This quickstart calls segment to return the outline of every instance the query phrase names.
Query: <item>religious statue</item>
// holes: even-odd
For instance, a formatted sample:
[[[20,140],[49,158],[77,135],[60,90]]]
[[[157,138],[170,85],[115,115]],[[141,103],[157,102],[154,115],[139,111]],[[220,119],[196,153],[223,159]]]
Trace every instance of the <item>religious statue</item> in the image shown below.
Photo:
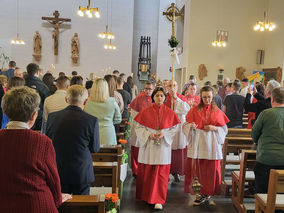
[[[208,72],[206,67],[205,64],[200,64],[198,68],[198,75],[200,80],[202,80],[206,77]]]
[[[74,33],[74,36],[72,37],[71,44],[71,56],[73,63],[75,63],[76,64],[79,58],[79,49],[80,47],[78,35],[77,33]]]
[[[240,80],[244,80],[242,79],[246,78],[245,74],[244,74],[246,71],[247,70],[242,67],[237,67],[236,70],[236,78]]]
[[[42,42],[41,35],[40,36],[39,31],[36,31],[33,39],[34,51],[34,52],[33,56],[36,61],[40,61],[41,57]]]

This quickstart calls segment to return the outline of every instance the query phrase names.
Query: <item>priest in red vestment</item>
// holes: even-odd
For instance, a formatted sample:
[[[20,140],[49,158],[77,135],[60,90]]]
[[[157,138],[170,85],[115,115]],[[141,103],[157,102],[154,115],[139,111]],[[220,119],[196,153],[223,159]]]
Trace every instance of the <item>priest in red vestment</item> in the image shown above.
[[[132,173],[135,178],[137,176],[138,166],[138,157],[139,149],[137,137],[135,131],[136,123],[134,119],[137,115],[143,109],[148,107],[152,105],[152,101],[151,96],[153,92],[154,88],[154,85],[149,81],[147,81],[144,86],[144,91],[143,91],[130,103],[129,108],[131,108],[131,117],[133,121],[131,128],[131,134],[129,140],[130,140],[131,148],[131,163]]]
[[[178,93],[177,94],[178,88],[178,86],[176,81],[174,81],[174,83],[172,80],[168,81],[167,90],[168,91],[167,95],[167,99],[165,103],[165,105],[171,108],[171,101],[173,98],[173,109],[176,114],[181,122],[178,126],[177,134],[175,136],[173,140],[172,148],[171,165],[170,173],[174,176],[176,182],[180,182],[180,178],[179,175],[184,175],[185,173],[186,158],[187,148],[187,141],[185,136],[182,131],[182,126],[185,121],[185,119],[186,115],[190,109],[190,107],[187,101],[186,97]]]
[[[155,209],[161,209],[166,200],[171,160],[171,146],[177,130],[177,127],[180,122],[175,112],[163,104],[166,96],[163,87],[157,87],[152,94],[152,99],[154,103],[149,107],[142,110],[135,118],[137,124],[135,129],[139,143],[139,149],[138,162],[139,162],[137,179],[136,182],[136,199],[145,201],[150,204],[155,204]]]
[[[193,194],[192,185],[194,178],[197,177],[199,182],[202,186],[200,192],[201,198],[194,201],[194,205],[199,205],[210,198],[210,196],[220,194],[221,188],[221,175],[220,162],[223,157],[222,154],[222,145],[225,141],[225,137],[228,131],[226,124],[230,121],[226,116],[216,105],[213,101],[213,88],[206,86],[200,90],[201,100],[200,104],[189,111],[186,117],[187,123],[184,124],[183,129],[188,141],[188,146],[184,192]]]

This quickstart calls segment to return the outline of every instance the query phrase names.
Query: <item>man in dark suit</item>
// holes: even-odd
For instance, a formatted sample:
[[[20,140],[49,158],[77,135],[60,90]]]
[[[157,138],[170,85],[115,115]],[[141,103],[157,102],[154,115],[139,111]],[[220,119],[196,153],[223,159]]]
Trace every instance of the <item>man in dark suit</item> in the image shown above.
[[[0,70],[0,75],[4,75],[7,76],[8,80],[9,79],[14,76],[14,72],[16,67],[16,62],[14,61],[10,61],[9,64],[9,69],[5,71],[3,71],[1,72]]]
[[[29,63],[31,64],[28,64],[26,69],[28,74],[25,78],[25,82],[26,86],[27,86],[34,89],[39,93],[41,100],[39,108],[40,108],[38,112],[38,116],[34,125],[32,128],[34,130],[41,130],[42,121],[43,109],[45,98],[49,96],[49,90],[42,80],[39,79],[39,67],[38,65],[34,63]]]
[[[98,152],[100,148],[98,119],[95,117],[84,112],[82,109],[88,97],[88,92],[82,85],[73,85],[67,90],[66,100],[69,106],[60,111],[49,114],[47,124],[46,135],[52,139],[56,154],[56,160],[61,183],[62,192],[71,194],[84,195],[88,195],[90,190],[90,185],[94,180],[94,175],[91,152],[92,153]]]

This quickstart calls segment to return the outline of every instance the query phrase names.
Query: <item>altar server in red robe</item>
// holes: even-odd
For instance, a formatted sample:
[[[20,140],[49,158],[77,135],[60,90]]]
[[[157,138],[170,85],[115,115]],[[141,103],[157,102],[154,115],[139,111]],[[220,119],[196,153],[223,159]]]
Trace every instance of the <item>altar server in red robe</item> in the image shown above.
[[[139,164],[138,169],[138,173],[136,183],[136,198],[139,200],[143,200],[150,204],[155,204],[155,209],[161,209],[166,200],[171,160],[171,146],[179,124],[180,122],[175,112],[163,104],[166,96],[163,87],[158,87],[153,92],[152,99],[154,103],[149,107],[142,110],[135,118],[137,124],[135,129],[139,143],[139,151],[138,160]]]
[[[188,146],[184,192],[194,194],[191,186],[195,177],[198,177],[198,181],[202,185],[200,193],[201,198],[194,201],[194,205],[199,205],[210,198],[210,196],[220,194],[221,186],[221,175],[220,162],[223,157],[222,154],[222,145],[225,141],[225,137],[228,131],[226,124],[230,121],[226,116],[216,105],[213,100],[213,88],[206,86],[200,90],[201,100],[200,104],[189,111],[186,117],[187,123],[184,124],[183,129],[188,141]]]
[[[129,108],[131,108],[131,116],[133,120],[131,128],[131,134],[129,138],[131,146],[131,163],[132,173],[135,178],[137,176],[138,168],[138,157],[139,149],[137,137],[135,132],[136,124],[135,120],[134,119],[137,115],[143,109],[148,107],[152,105],[152,101],[151,96],[153,92],[154,88],[154,85],[149,81],[147,81],[144,86],[144,91],[143,91],[130,103]]]
[[[169,80],[167,86],[167,91],[168,91],[166,100],[165,105],[171,108],[171,102],[173,98],[173,109],[176,114],[181,122],[178,126],[177,134],[175,136],[173,140],[172,146],[171,167],[170,172],[174,177],[176,182],[180,182],[180,178],[179,175],[184,175],[185,173],[186,158],[187,148],[187,141],[185,136],[182,131],[182,125],[184,124],[186,115],[190,109],[190,107],[186,98],[186,97],[177,93],[178,87],[177,82],[175,81]]]

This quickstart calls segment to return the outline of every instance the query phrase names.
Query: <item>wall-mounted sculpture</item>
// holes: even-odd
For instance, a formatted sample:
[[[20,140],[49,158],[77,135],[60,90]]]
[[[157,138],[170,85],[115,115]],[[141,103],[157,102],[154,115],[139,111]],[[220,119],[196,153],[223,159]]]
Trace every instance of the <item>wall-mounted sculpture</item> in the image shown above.
[[[71,58],[73,63],[76,64],[78,63],[80,49],[80,45],[78,35],[77,33],[74,33],[74,36],[72,37],[71,44]]]
[[[236,77],[237,79],[242,80],[247,77],[245,75],[244,73],[246,72],[246,68],[245,70],[241,65],[241,67],[237,67],[236,70]]]
[[[198,76],[200,80],[203,80],[206,76],[207,78],[207,74],[208,72],[206,67],[205,64],[200,64],[198,68]]]
[[[40,61],[41,59],[42,42],[41,35],[39,33],[39,31],[36,31],[33,39],[33,46],[34,52],[33,56],[36,61]]]

